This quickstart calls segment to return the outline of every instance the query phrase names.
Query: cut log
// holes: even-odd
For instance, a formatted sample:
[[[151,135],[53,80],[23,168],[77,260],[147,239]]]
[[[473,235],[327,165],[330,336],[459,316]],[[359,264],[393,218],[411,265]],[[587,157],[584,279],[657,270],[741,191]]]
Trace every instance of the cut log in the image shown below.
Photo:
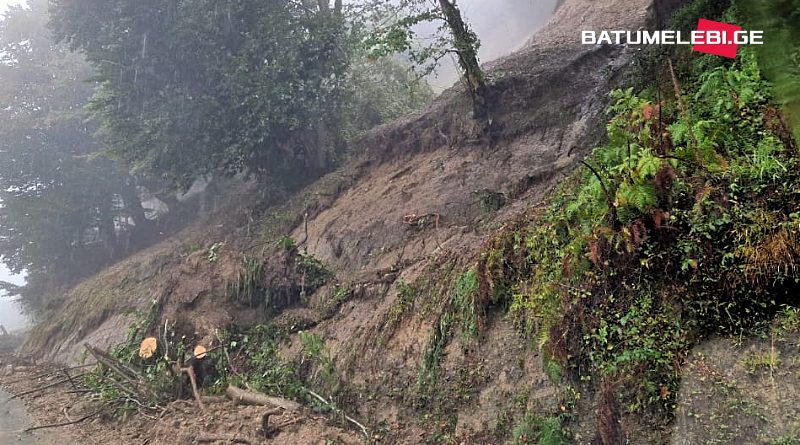
[[[194,348],[193,355],[194,357],[198,359],[202,359],[206,358],[207,354],[207,350],[204,346],[200,345],[198,345]]]
[[[226,390],[226,395],[234,402],[248,405],[280,407],[288,411],[299,411],[301,405],[295,402],[282,398],[270,396],[264,394],[247,391],[231,385]]]
[[[149,359],[155,355],[157,348],[157,339],[154,337],[148,337],[143,340],[140,346],[139,352],[139,356],[144,359]]]

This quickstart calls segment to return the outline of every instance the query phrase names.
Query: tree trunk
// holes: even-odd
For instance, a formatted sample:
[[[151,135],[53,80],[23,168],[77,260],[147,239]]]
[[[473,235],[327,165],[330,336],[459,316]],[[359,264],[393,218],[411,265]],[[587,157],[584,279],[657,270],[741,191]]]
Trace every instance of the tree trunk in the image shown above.
[[[488,119],[488,89],[485,82],[484,74],[479,64],[477,55],[478,39],[463,20],[460,11],[456,5],[455,0],[439,0],[440,7],[453,36],[458,59],[473,102],[473,117],[478,120]]]

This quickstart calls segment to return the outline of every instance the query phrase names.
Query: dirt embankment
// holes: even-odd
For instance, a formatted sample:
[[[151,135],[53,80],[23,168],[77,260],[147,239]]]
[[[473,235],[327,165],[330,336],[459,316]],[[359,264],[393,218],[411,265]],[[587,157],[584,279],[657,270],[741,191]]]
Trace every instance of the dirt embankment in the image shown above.
[[[710,444],[800,444],[800,312],[790,309],[785,317],[778,317],[770,331],[760,338],[713,338],[700,344],[693,349],[684,367],[671,445]]]
[[[145,310],[152,300],[187,311],[207,313],[212,320],[197,329],[205,332],[213,325],[249,318],[237,312],[214,318],[213,311],[226,309],[218,304],[225,282],[235,278],[241,256],[263,251],[265,237],[289,233],[298,241],[306,240],[307,251],[347,278],[382,269],[397,262],[405,264],[445,249],[474,252],[486,234],[540,199],[542,195],[603,137],[607,94],[629,70],[633,52],[625,48],[580,46],[573,38],[561,40],[542,37],[542,43],[535,38],[522,51],[487,66],[492,93],[492,141],[475,137],[467,95],[456,85],[426,110],[372,131],[359,144],[360,157],[288,200],[288,204],[260,213],[253,190],[236,190],[236,200],[229,200],[216,215],[86,280],[57,301],[25,347],[26,352],[59,361],[73,360],[81,354],[80,344],[87,341],[105,346],[122,339],[131,310]],[[571,0],[565,3],[550,23],[536,35],[557,36],[576,31],[585,22],[597,22],[593,11],[603,16],[616,7],[615,26],[641,27],[652,14],[649,2]],[[436,214],[439,221],[429,230],[412,230],[404,216]],[[502,202],[499,211],[486,211],[487,197],[498,197]],[[215,245],[221,260],[201,261]],[[309,214],[307,238],[302,215]],[[176,311],[166,311],[164,317],[177,315]]]
[[[666,11],[679,1],[567,0],[551,21],[520,52],[487,65],[491,93],[491,137],[478,137],[469,115],[470,104],[458,86],[446,92],[429,109],[372,131],[361,141],[359,158],[290,199],[286,205],[260,212],[245,199],[232,200],[222,224],[209,221],[114,266],[72,290],[30,340],[25,351],[51,359],[70,362],[79,358],[84,341],[104,346],[123,340],[131,309],[145,310],[154,299],[162,304],[156,322],[178,321],[184,334],[208,339],[216,327],[265,321],[265,313],[227,299],[228,286],[243,275],[242,257],[263,260],[268,275],[287,263],[267,248],[277,236],[289,233],[301,250],[323,262],[350,291],[346,300],[332,302],[329,285],[311,295],[291,281],[292,274],[270,275],[268,280],[285,293],[286,301],[273,317],[322,335],[348,390],[347,406],[358,416],[404,444],[437,440],[432,431],[440,429],[471,444],[505,435],[524,411],[557,411],[556,389],[543,371],[541,359],[499,311],[490,314],[481,342],[453,341],[443,347],[438,382],[452,398],[432,402],[436,409],[421,413],[412,394],[427,347],[435,339],[435,323],[444,308],[445,296],[432,292],[407,305],[399,298],[401,283],[411,283],[426,271],[440,270],[440,279],[474,261],[482,243],[499,227],[529,210],[603,138],[608,91],[622,84],[632,69],[632,48],[581,46],[578,37],[582,28],[634,29],[654,24],[655,2]],[[431,425],[446,422],[446,429]]]

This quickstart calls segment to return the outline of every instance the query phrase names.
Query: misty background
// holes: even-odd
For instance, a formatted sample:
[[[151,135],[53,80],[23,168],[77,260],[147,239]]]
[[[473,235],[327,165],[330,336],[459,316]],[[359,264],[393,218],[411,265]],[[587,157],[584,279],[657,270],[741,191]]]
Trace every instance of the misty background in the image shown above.
[[[520,48],[527,41],[531,34],[543,26],[552,15],[558,0],[459,0],[458,4],[463,14],[481,41],[479,56],[481,64],[509,54]],[[445,58],[436,75],[428,77],[428,81],[435,91],[439,92],[451,86],[458,79],[458,73],[455,58]],[[436,25],[425,24],[432,32]]]
[[[532,33],[543,25],[551,15],[558,0],[460,0],[458,3],[465,17],[481,40],[479,56],[482,63],[507,55],[520,47]],[[28,319],[21,312],[15,301],[14,296],[0,296],[0,322],[9,330],[18,330],[28,325]],[[455,59],[445,59],[437,73],[429,77],[428,81],[435,91],[439,92],[451,86],[459,78]],[[0,280],[19,285],[25,284],[24,276],[12,275],[4,266],[0,265]],[[24,5],[26,1],[16,0],[0,0],[0,14],[5,13],[8,7],[14,5]],[[424,34],[429,28],[422,28],[419,34]],[[431,33],[436,26],[428,24]]]
[[[28,318],[22,314],[17,304],[12,296],[0,296],[0,324],[10,331],[21,329],[28,326]],[[24,277],[17,275],[12,275],[4,265],[0,264],[0,281],[5,281],[13,284],[20,285],[24,284]]]
[[[27,326],[28,320],[21,312],[15,301],[13,296],[4,296],[0,295],[0,323],[10,331],[20,329]],[[24,284],[24,277],[17,275],[12,275],[4,265],[0,264],[0,281],[4,281],[19,285]],[[22,2],[17,0],[0,0],[0,13],[4,13],[8,6],[22,4]]]

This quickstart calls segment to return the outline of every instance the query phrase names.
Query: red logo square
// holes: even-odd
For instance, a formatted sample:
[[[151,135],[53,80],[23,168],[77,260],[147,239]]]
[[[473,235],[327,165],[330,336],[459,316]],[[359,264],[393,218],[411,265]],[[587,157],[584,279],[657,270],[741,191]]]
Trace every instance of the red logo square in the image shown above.
[[[698,24],[698,31],[705,32],[705,43],[693,45],[693,50],[696,51],[720,56],[730,58],[736,58],[738,50],[738,45],[735,40],[735,33],[743,28],[739,26],[700,18]],[[712,34],[721,37],[720,42],[707,43],[713,38]]]

